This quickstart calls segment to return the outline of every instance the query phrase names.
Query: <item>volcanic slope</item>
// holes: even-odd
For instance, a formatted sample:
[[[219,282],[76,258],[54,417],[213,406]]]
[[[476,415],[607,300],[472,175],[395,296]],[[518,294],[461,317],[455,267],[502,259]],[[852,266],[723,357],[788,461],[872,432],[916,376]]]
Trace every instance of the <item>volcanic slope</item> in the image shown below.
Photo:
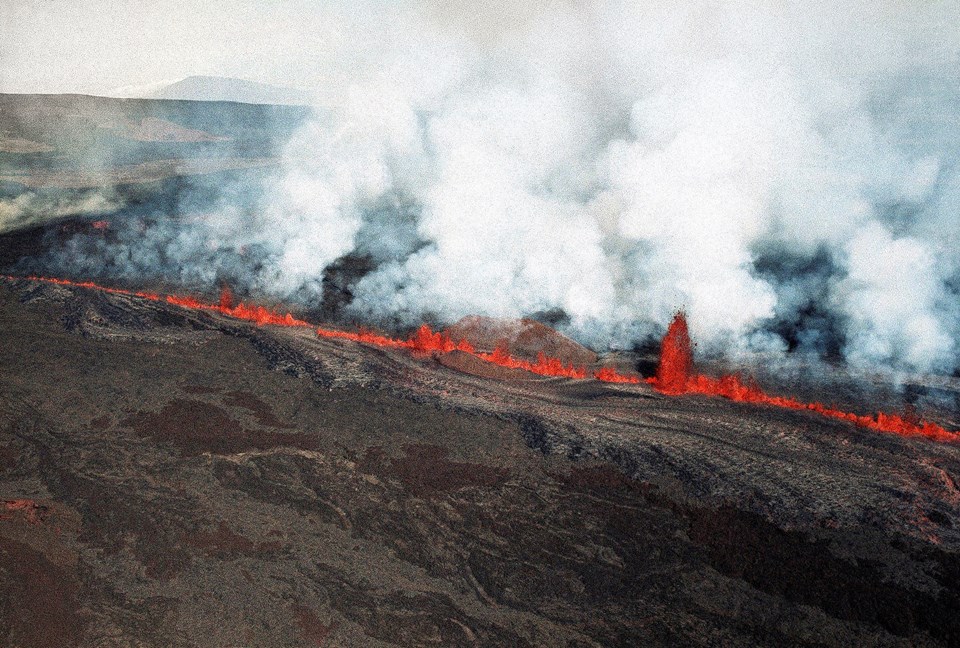
[[[960,635],[960,445],[883,434],[817,415],[695,396],[669,397],[644,386],[564,379],[493,380],[457,371],[430,356],[317,336],[311,328],[260,327],[217,314],[131,296],[23,280],[0,282],[0,630],[4,646],[320,646],[959,645]]]

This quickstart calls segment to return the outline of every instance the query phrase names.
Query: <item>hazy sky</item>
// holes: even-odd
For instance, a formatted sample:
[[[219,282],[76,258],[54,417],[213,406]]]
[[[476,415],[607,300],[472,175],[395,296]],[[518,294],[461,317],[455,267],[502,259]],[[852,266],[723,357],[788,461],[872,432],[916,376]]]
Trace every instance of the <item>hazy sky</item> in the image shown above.
[[[297,87],[330,97],[364,70],[374,69],[386,59],[416,47],[416,40],[429,40],[434,48],[467,40],[482,51],[502,35],[521,28],[531,20],[549,20],[551,16],[599,4],[588,0],[423,0],[416,2],[379,0],[0,0],[0,92],[72,92],[105,93],[120,87],[153,84],[194,75],[223,75]],[[950,17],[956,11],[941,11],[956,1],[932,2],[921,0],[890,0],[882,3],[808,3],[788,10],[800,16],[818,14],[817,7],[846,6],[845,14],[869,22],[904,27],[924,13],[923,42],[931,44],[957,43],[957,26]],[[773,1],[765,4],[785,10],[794,3]],[[929,22],[928,17],[943,14],[945,20]],[[911,56],[909,49],[897,56]]]
[[[153,83],[195,74],[230,75],[271,82],[309,84],[321,74],[316,62],[340,46],[341,18],[311,2],[257,2],[230,0],[151,0],[1,0],[4,6],[0,16],[0,90],[18,92],[103,92],[119,86]]]
[[[446,32],[476,40],[523,22],[530,15],[567,2],[555,0],[528,3],[505,0],[463,0],[404,3],[375,0],[340,2],[291,0],[0,0],[0,92],[107,92],[118,87],[151,84],[192,75],[221,75],[294,86],[313,91],[339,85],[360,65],[371,62],[392,46],[403,47],[396,40],[442,23]]]

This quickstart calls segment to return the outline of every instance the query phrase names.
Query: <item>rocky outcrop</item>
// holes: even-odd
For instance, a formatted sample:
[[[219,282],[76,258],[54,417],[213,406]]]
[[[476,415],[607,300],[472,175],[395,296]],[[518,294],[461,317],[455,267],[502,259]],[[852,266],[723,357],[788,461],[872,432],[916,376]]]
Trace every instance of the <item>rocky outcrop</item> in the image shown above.
[[[597,361],[597,354],[555,330],[534,320],[528,319],[501,319],[478,316],[469,316],[463,318],[446,330],[453,340],[465,339],[477,349],[491,351],[501,344],[505,344],[512,356],[536,362],[539,352],[548,357],[558,358],[565,364],[572,364],[576,366],[591,365]]]

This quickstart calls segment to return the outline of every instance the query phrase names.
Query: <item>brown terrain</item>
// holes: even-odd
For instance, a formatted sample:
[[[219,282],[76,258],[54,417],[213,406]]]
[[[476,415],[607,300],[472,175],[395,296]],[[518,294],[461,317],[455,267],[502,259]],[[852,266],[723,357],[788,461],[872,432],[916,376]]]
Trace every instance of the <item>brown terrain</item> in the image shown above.
[[[466,339],[477,348],[491,350],[501,343],[507,344],[513,356],[535,362],[540,352],[549,357],[560,359],[563,363],[577,366],[592,365],[597,361],[597,354],[591,350],[560,334],[541,323],[531,319],[509,320],[477,316],[469,316],[463,318],[447,329],[450,336],[455,340]]]
[[[278,163],[279,148],[291,132],[310,114],[307,108],[286,106],[258,106],[226,103],[161,100],[117,99],[79,95],[17,95],[0,93],[0,182],[32,189],[44,188],[73,189],[152,183],[168,178],[272,166]]]
[[[70,219],[100,220],[169,212],[172,205],[188,192],[195,200],[195,207],[209,209],[223,201],[222,188],[228,186],[244,187],[243,195],[257,195],[259,186],[277,172],[281,152],[289,136],[314,113],[306,107],[166,100],[117,99],[79,95],[20,95],[0,93],[0,234],[32,228],[51,227]],[[9,247],[0,242],[0,266]]]
[[[0,644],[13,646],[791,646],[960,646],[960,447],[868,431],[814,415],[696,397],[665,397],[647,386],[460,371],[455,356],[420,356],[315,336],[310,329],[264,327],[139,298],[21,280],[0,282]],[[960,392],[954,379],[939,388]]]

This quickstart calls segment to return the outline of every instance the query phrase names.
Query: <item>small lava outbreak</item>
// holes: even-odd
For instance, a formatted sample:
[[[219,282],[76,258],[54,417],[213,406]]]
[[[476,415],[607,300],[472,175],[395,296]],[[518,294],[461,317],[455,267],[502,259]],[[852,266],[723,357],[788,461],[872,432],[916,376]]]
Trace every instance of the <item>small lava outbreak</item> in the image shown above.
[[[477,351],[467,340],[454,341],[446,332],[435,332],[425,323],[407,339],[395,338],[364,329],[353,332],[318,327],[314,330],[319,337],[344,339],[385,348],[407,349],[415,353],[446,353],[457,351],[471,354],[484,361],[507,368],[522,369],[538,375],[576,379],[592,378],[605,382],[638,384],[646,381],[661,393],[674,396],[693,394],[723,397],[734,401],[810,411],[877,431],[911,437],[922,437],[941,442],[960,442],[960,432],[950,431],[933,423],[899,415],[880,412],[872,415],[861,415],[841,410],[815,402],[804,402],[792,397],[769,395],[755,385],[746,384],[738,375],[730,374],[716,378],[694,373],[693,348],[684,312],[677,312],[662,341],[660,362],[655,377],[644,379],[634,376],[621,374],[610,368],[603,368],[591,373],[583,366],[574,366],[540,353],[535,363],[512,356],[504,344],[489,353]],[[227,316],[264,325],[314,328],[313,324],[296,318],[288,312],[283,314],[260,306],[235,305],[228,287],[223,287],[218,304],[207,303],[190,296],[165,295],[107,287],[89,281],[79,282],[64,279],[32,276],[25,279],[137,297],[153,301],[160,301],[195,310],[215,311]],[[6,275],[7,280],[22,279]]]

